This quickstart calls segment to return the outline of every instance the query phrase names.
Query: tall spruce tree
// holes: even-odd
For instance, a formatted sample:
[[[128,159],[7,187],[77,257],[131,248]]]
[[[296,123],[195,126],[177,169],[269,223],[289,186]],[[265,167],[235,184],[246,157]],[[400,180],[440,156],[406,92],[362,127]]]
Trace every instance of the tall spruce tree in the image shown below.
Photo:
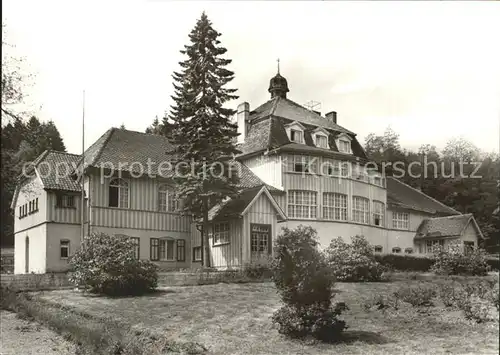
[[[13,212],[10,206],[18,180],[18,176],[21,174],[23,165],[28,162],[33,160],[45,150],[54,150],[66,152],[66,150],[63,140],[56,126],[53,121],[41,122],[33,116],[26,122],[19,118],[14,118],[1,129],[1,146],[2,150],[1,159],[2,166],[0,180],[0,186],[2,197],[0,215],[2,223],[0,225],[0,245],[4,246],[13,246],[13,235],[14,221]]]
[[[170,131],[164,132],[171,140],[175,147],[176,165],[175,179],[178,197],[183,200],[183,211],[191,214],[196,218],[203,220],[202,237],[202,260],[205,267],[210,266],[210,253],[208,245],[209,209],[227,197],[233,197],[237,192],[236,186],[238,178],[232,163],[234,156],[239,153],[235,145],[235,138],[238,134],[236,125],[230,122],[230,117],[235,114],[235,110],[224,107],[225,102],[239,98],[234,94],[237,90],[224,87],[234,78],[234,73],[226,68],[232,61],[222,57],[228,50],[221,46],[218,38],[221,34],[215,30],[204,12],[189,35],[190,43],[180,52],[188,58],[180,63],[182,70],[173,74],[175,94],[171,97],[175,103],[171,108],[170,115],[163,120],[163,127],[170,127]]]

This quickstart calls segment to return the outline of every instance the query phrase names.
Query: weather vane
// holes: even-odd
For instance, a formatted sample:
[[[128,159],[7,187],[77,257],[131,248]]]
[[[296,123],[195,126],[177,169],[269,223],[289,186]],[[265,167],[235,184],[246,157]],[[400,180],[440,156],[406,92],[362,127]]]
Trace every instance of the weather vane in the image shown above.
[[[280,60],[278,57],[277,62],[278,75],[279,73],[280,75]]]

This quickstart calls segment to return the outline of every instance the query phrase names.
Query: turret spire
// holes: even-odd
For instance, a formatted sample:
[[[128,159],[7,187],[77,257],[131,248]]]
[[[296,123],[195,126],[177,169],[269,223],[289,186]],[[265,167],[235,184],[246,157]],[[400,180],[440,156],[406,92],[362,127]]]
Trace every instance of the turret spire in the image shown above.
[[[268,90],[271,94],[271,99],[275,98],[276,97],[286,98],[287,92],[289,92],[287,81],[284,77],[280,75],[280,60],[278,57],[277,62],[277,73],[270,81],[270,85]]]

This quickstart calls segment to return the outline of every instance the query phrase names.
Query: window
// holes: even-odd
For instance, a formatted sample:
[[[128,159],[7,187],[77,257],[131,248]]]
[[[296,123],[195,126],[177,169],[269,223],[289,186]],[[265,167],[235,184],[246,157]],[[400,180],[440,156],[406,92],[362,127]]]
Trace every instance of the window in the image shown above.
[[[401,248],[399,247],[393,247],[392,249],[392,253],[399,253],[401,252]]]
[[[229,233],[229,223],[225,222],[226,223],[217,223],[213,224],[213,244],[216,245],[221,244],[225,244],[230,242]]]
[[[159,259],[161,260],[172,261],[174,260],[174,256],[175,240],[171,239],[161,239],[159,245]]]
[[[109,207],[128,208],[129,204],[129,190],[128,182],[124,180],[119,178],[115,178],[110,181],[109,188]]]
[[[315,142],[317,147],[328,149],[328,140],[327,136],[317,134],[315,137],[316,138],[316,142]]]
[[[75,206],[74,200],[74,196],[72,195],[58,194],[56,196],[56,207],[61,208],[74,208]]]
[[[288,172],[297,172],[314,173],[316,170],[316,158],[303,155],[292,155],[287,158],[288,168]]]
[[[383,247],[379,245],[375,245],[374,247],[374,251],[378,253],[382,253],[383,249]]]
[[[385,207],[384,203],[383,203],[379,201],[373,201],[373,224],[377,226],[384,226]]]
[[[317,218],[317,196],[316,192],[312,191],[290,190],[288,193],[288,217],[293,218],[313,219]]]
[[[340,162],[329,159],[324,159],[324,163],[322,165],[322,169],[323,169],[322,173],[325,175],[334,176],[339,176],[340,174]]]
[[[150,260],[154,261],[158,261],[159,259],[159,239],[157,238],[151,238],[150,241]]]
[[[396,229],[408,230],[409,228],[409,214],[404,212],[393,212],[392,215],[393,216],[392,223],[393,228]]]
[[[339,152],[348,153],[352,152],[351,151],[351,146],[349,141],[345,140],[339,140],[338,143],[339,143],[338,146]]]
[[[347,221],[347,196],[342,194],[334,193],[323,193],[323,218],[331,220],[338,220]]]
[[[185,240],[181,239],[178,239],[177,242],[177,261],[184,262],[185,260]]]
[[[437,249],[443,249],[444,247],[444,240],[440,239],[442,240],[427,240],[426,243],[426,253],[432,253]]]
[[[29,214],[31,214],[33,210],[33,201],[29,201]]]
[[[66,259],[69,257],[70,253],[70,241],[68,240],[61,240],[60,243],[60,258],[62,259]]]
[[[408,248],[404,248],[406,249],[404,250],[406,254],[412,254],[413,252],[413,248],[409,247]]]
[[[463,242],[464,246],[464,252],[465,254],[469,254],[473,252],[475,246],[473,241],[465,241]]]
[[[36,198],[35,201],[35,211],[38,211],[38,198]]]
[[[290,140],[297,143],[303,143],[303,132],[299,130],[291,129],[290,132]]]
[[[340,167],[341,165],[341,176],[344,177],[348,177],[349,175],[349,170],[350,166],[348,162],[341,162]]]
[[[353,198],[353,220],[356,222],[360,223],[369,224],[369,215],[370,217],[369,208],[369,199],[361,197],[355,196]]]
[[[201,246],[197,246],[199,247],[193,247],[193,261],[201,261],[202,259],[202,251]]]
[[[133,244],[134,252],[134,256],[136,259],[140,259],[140,238],[136,237],[129,237]]]
[[[166,184],[162,184],[159,188],[158,200],[159,202],[159,210],[163,212],[174,212],[178,210],[178,200],[176,199],[175,192]]]
[[[263,255],[271,254],[272,245],[270,241],[271,231],[271,225],[251,224],[251,250],[252,254],[258,254]]]

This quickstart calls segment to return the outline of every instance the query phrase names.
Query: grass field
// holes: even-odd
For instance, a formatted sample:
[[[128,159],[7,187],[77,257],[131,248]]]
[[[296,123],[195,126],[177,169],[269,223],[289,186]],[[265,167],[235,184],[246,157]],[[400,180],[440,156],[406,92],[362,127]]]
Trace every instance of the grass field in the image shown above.
[[[131,325],[138,330],[146,328],[171,339],[202,343],[214,354],[364,354],[499,354],[498,321],[479,324],[465,320],[460,311],[445,310],[438,302],[435,307],[418,311],[410,306],[396,311],[365,311],[362,306],[367,299],[376,294],[389,294],[403,283],[419,282],[409,280],[389,283],[340,283],[335,286],[338,292],[335,300],[346,302],[351,309],[343,315],[349,327],[342,341],[336,344],[313,343],[285,339],[273,327],[269,318],[280,305],[273,283],[223,284],[201,286],[164,288],[154,295],[116,299],[87,295],[69,290],[45,292],[40,295],[46,301],[63,305],[95,317],[107,316]]]

